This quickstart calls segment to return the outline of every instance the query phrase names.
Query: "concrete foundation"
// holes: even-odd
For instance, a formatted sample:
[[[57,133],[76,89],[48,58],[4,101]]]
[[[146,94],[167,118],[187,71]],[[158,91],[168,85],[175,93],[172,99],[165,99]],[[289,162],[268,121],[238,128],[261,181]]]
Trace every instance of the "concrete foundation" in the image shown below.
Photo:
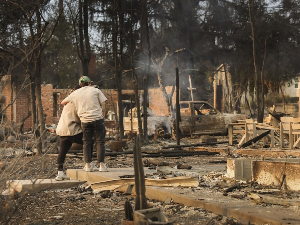
[[[299,162],[277,162],[257,161],[252,161],[252,179],[263,185],[269,185],[276,186],[280,188],[285,188],[289,190],[298,191],[300,190],[300,176],[299,178],[300,170],[300,166]]]
[[[244,159],[241,158],[237,159],[227,159],[227,175],[229,178],[233,178],[237,180],[250,181],[255,181],[259,184],[264,185],[269,185],[274,186],[279,188],[283,187],[283,186],[289,190],[296,191],[300,191],[300,179],[299,175],[300,171],[300,159],[296,158],[284,159],[272,159],[266,160]]]
[[[232,217],[240,221],[244,221],[246,222],[241,224],[270,224],[275,225],[290,224],[300,224],[300,216],[292,210],[288,209],[282,209],[270,208],[266,209],[264,205],[259,205],[238,199],[229,198],[225,196],[220,192],[216,192],[201,190],[190,191],[190,188],[174,187],[166,187],[146,186],[146,197],[149,199],[154,199],[163,202],[169,199],[177,203],[185,205],[185,206],[198,207],[214,213],[220,215]],[[134,174],[133,168],[109,168],[109,172],[86,172],[83,170],[67,170],[67,175],[73,179],[86,179],[87,183],[93,183],[108,180],[112,180],[129,175]],[[134,187],[129,190],[128,187],[123,186],[116,190],[130,194],[135,195],[135,189]],[[155,172],[152,170],[150,171],[145,168],[145,175],[149,172]],[[247,162],[242,165],[247,165],[248,161]],[[232,161],[234,165],[234,158],[232,160]],[[247,169],[247,166],[243,167]]]

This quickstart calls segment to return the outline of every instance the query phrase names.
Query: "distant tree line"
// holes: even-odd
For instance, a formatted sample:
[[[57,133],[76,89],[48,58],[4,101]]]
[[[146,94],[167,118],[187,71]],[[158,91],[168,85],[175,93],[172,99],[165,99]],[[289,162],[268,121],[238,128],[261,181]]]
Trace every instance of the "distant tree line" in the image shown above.
[[[229,64],[232,78],[234,97],[231,108],[238,108],[242,94],[248,91],[256,101],[255,108],[258,120],[263,121],[264,95],[269,92],[279,92],[282,84],[298,76],[300,69],[299,57],[300,53],[300,2],[296,0],[273,0],[269,1],[253,0],[99,0],[28,0],[24,1],[14,0],[2,0],[0,6],[0,75],[10,74],[22,81],[26,78],[30,80],[31,112],[35,126],[40,125],[42,134],[44,130],[40,88],[42,83],[50,83],[59,88],[73,87],[81,75],[91,76],[94,81],[103,88],[116,88],[120,95],[122,89],[144,90],[145,108],[147,104],[147,91],[149,87],[160,87],[169,105],[171,97],[165,90],[165,86],[175,86],[175,72],[177,67],[180,74],[181,99],[190,100],[188,77],[191,76],[197,100],[209,100],[212,91],[210,85],[217,68],[222,64]],[[89,71],[89,65],[93,56],[96,56],[96,71]],[[118,110],[122,121],[122,106]],[[119,127],[121,134],[124,128],[121,122]],[[139,104],[137,93],[134,100]],[[117,103],[123,102],[121,96]]]

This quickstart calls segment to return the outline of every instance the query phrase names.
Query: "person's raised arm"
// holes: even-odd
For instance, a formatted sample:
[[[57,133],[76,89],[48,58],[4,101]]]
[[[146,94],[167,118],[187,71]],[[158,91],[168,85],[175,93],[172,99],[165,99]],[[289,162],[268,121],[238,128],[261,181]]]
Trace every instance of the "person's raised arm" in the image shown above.
[[[63,105],[65,105],[70,101],[69,96],[68,96],[60,103]]]
[[[61,103],[62,105],[66,105],[68,102],[65,98]]]

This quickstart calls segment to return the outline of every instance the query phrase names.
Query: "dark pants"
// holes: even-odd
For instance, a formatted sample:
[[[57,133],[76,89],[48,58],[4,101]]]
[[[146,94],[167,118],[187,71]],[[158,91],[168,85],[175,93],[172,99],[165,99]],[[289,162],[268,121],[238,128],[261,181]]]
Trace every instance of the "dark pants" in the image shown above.
[[[63,165],[65,160],[66,154],[67,154],[69,150],[72,145],[72,143],[83,144],[82,137],[83,139],[83,133],[80,133],[74,136],[60,136],[59,141],[59,152],[57,160],[58,167],[58,171],[63,171]],[[91,153],[92,155],[92,150]]]
[[[83,150],[85,163],[90,163],[92,160],[91,156],[93,141],[94,141],[97,154],[97,163],[104,162],[105,154],[105,136],[106,132],[105,128],[104,119],[100,119],[102,120],[99,120],[87,123],[81,123],[81,125],[83,132]]]

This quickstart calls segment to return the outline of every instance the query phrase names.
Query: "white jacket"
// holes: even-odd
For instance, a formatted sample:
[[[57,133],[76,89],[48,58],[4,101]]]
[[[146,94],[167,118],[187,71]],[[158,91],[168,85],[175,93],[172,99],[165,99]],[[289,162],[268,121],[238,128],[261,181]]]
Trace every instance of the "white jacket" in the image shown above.
[[[78,89],[73,92],[62,101],[73,102],[75,105],[76,110],[81,122],[86,123],[91,122],[102,119],[104,118],[102,110],[101,103],[105,102],[107,99],[103,93],[99,89],[92,86],[86,86]]]
[[[82,132],[81,127],[81,123],[79,118],[76,112],[76,109],[74,103],[70,102],[64,106],[64,107],[60,118],[56,129],[56,134],[60,136],[74,136]]]

